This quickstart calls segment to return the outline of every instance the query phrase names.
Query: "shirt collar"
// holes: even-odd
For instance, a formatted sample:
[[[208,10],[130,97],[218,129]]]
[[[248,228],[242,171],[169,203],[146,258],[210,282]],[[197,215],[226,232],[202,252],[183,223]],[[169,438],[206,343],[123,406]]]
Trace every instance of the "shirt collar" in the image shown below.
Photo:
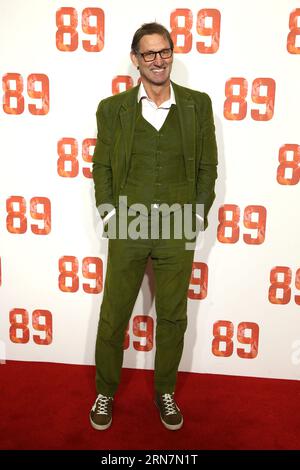
[[[175,96],[173,88],[171,82],[170,84],[170,98],[166,101],[162,103],[159,107],[160,108],[170,108],[172,104],[176,104]],[[140,85],[137,98],[138,102],[142,99],[144,99],[144,98],[148,100],[148,102],[156,106],[154,102],[149,98],[146,92],[142,82],[141,81]]]

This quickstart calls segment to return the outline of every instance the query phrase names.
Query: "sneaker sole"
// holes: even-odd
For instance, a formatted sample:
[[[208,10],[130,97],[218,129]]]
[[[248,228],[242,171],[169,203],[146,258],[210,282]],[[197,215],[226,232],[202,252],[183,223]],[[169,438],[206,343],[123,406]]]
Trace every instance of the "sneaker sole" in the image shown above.
[[[174,431],[181,429],[183,425],[183,418],[182,421],[178,424],[174,425],[170,425],[165,422],[162,418],[160,415],[160,417],[161,421],[165,427],[169,430]]]
[[[108,429],[111,425],[112,423],[112,419],[111,418],[110,422],[104,425],[99,425],[93,422],[90,416],[90,421],[91,425],[94,429],[102,431]]]

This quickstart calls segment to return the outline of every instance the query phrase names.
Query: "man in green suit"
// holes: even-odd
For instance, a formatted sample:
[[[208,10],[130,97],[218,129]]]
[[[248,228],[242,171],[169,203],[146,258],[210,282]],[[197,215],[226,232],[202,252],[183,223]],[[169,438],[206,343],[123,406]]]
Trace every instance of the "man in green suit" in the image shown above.
[[[217,150],[211,100],[207,94],[179,86],[170,80],[173,57],[173,42],[167,29],[157,23],[149,23],[141,26],[134,35],[131,48],[131,61],[140,70],[141,83],[132,89],[100,101],[97,112],[98,137],[93,159],[93,170],[96,204],[104,223],[104,229],[109,239],[107,269],[96,343],[96,379],[97,397],[90,413],[90,424],[97,430],[105,430],[111,425],[113,398],[119,384],[122,365],[124,336],[143,278],[147,260],[151,256],[156,287],[155,302],[157,315],[155,369],[154,381],[155,389],[155,403],[158,408],[163,425],[170,430],[180,429],[183,424],[183,416],[174,399],[177,371],[182,354],[184,335],[187,325],[187,294],[192,268],[194,251],[187,248],[186,231],[179,237],[173,233],[179,209],[189,205],[193,207],[192,223],[194,228],[202,223],[202,229],[207,228],[207,215],[215,197],[214,187],[217,176]],[[156,236],[150,229],[130,236],[128,229],[124,235],[124,220],[127,225],[137,213],[147,222],[158,221]],[[160,210],[164,206],[178,208],[170,211],[168,218],[172,233],[169,237],[163,236],[161,226],[165,216]],[[201,214],[196,213],[199,207],[204,208]],[[108,229],[116,225],[116,233]],[[121,198],[125,203],[119,205]]]

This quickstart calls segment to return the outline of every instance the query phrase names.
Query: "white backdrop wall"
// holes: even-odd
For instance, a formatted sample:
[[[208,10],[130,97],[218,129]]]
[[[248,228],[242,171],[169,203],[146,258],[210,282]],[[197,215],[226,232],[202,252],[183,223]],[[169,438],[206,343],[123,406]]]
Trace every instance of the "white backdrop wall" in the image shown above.
[[[299,116],[300,94],[300,2],[293,0],[189,0],[115,1],[101,0],[0,0],[0,23],[1,71],[3,104],[0,112],[0,359],[93,364],[95,338],[106,268],[107,240],[101,239],[102,223],[95,208],[93,184],[90,171],[96,132],[95,113],[99,100],[137,83],[138,75],[128,59],[132,35],[143,22],[158,20],[171,30],[176,47],[172,77],[176,83],[208,93],[213,101],[219,151],[219,176],[216,189],[217,196],[209,217],[209,226],[195,258],[189,293],[188,310],[189,324],[180,369],[186,371],[294,379],[300,378],[300,298],[299,213],[300,139]],[[125,342],[125,367],[153,368],[155,311],[152,273],[149,265],[133,312]]]

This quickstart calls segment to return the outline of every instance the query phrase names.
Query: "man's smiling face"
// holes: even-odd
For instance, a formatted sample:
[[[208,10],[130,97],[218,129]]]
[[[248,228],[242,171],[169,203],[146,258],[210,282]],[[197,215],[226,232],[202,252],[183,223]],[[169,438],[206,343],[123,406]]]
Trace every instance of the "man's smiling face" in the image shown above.
[[[139,42],[139,50],[137,54],[131,53],[131,59],[135,66],[138,66],[143,83],[148,83],[154,85],[162,85],[169,80],[171,72],[173,60],[173,55],[166,59],[162,59],[158,53],[152,62],[146,62],[142,56],[139,53],[155,52],[164,50],[165,49],[170,49],[170,45],[166,37],[158,34],[152,34],[150,35],[144,35]]]

